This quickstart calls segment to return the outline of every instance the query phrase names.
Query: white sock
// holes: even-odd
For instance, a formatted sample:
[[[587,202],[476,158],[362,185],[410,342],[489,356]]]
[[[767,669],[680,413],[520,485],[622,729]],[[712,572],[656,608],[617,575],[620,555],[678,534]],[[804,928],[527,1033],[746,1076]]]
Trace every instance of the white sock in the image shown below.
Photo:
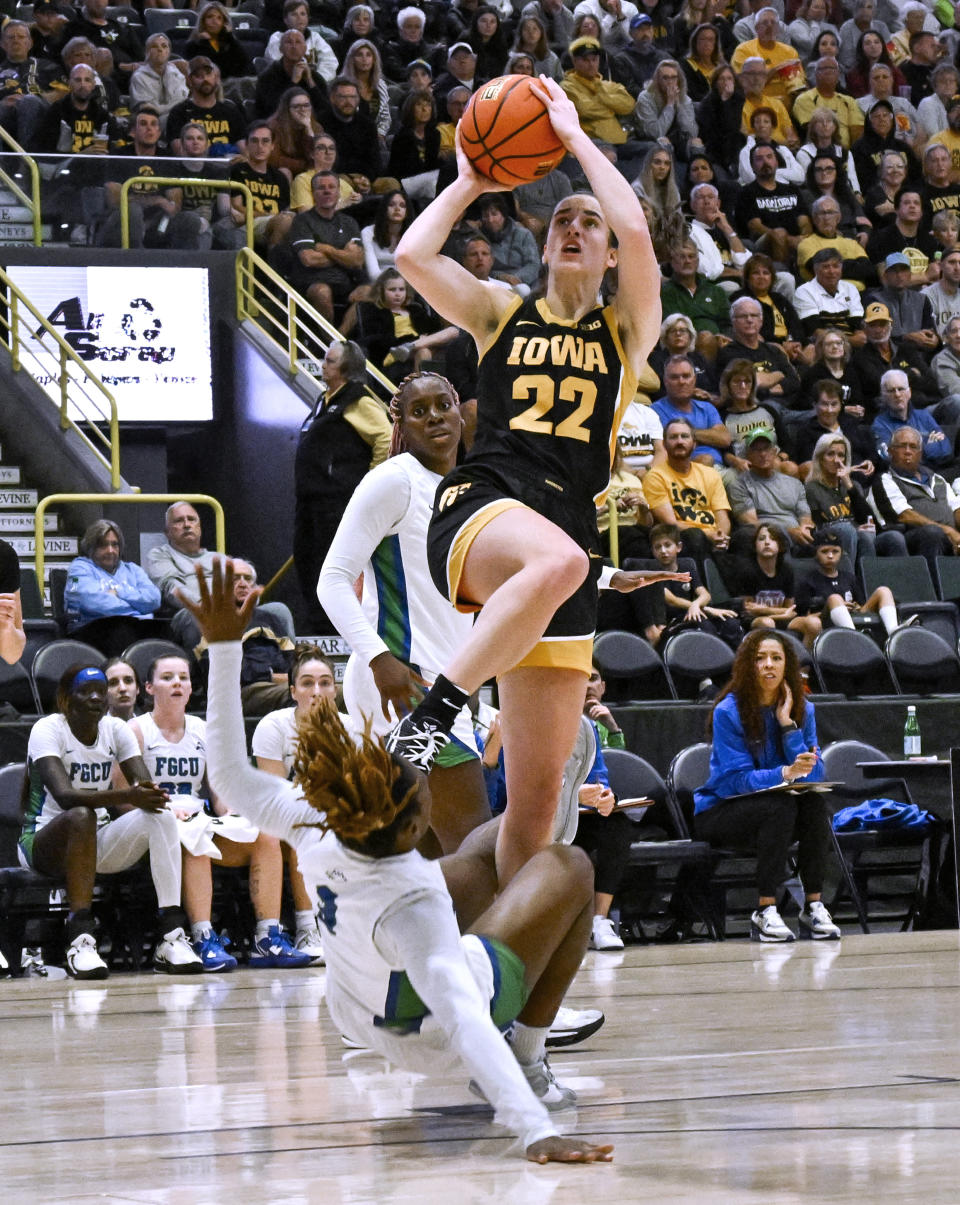
[[[841,627],[851,629],[855,627],[853,620],[847,608],[841,605],[830,609],[830,618],[835,627]]]
[[[509,1043],[517,1060],[521,1065],[530,1066],[540,1061],[544,1058],[549,1027],[529,1027],[518,1021],[515,1021],[510,1032]]]
[[[315,913],[309,909],[305,910],[297,910],[295,913],[295,927],[297,935],[306,932],[312,932],[316,927]]]
[[[896,608],[895,604],[881,605],[879,611],[880,618],[888,635],[892,633],[899,625]]]
[[[200,942],[207,938],[212,932],[212,924],[210,920],[195,922],[191,927],[192,941]]]
[[[256,932],[256,940],[267,937],[271,928],[275,927],[278,928],[280,923],[278,918],[266,918],[257,921]]]

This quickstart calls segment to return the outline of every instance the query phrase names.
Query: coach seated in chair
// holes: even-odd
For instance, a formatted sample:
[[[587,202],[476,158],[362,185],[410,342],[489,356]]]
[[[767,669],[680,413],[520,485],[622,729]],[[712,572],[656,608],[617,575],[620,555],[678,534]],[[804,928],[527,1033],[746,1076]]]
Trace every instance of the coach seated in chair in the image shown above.
[[[154,612],[161,606],[161,593],[139,565],[123,560],[124,540],[120,527],[108,520],[99,520],[88,527],[80,541],[80,554],[68,567],[64,601],[67,629],[70,636],[90,644],[108,656],[119,655],[129,644],[138,639],[169,634],[168,624],[154,619]]]

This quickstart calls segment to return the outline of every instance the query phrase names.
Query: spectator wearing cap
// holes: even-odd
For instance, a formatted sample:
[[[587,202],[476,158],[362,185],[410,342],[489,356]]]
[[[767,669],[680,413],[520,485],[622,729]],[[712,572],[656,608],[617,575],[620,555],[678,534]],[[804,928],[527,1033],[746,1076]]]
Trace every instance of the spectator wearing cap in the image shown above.
[[[627,46],[610,56],[610,73],[613,80],[621,84],[633,95],[639,95],[640,91],[651,78],[658,64],[670,56],[654,44],[654,23],[648,13],[642,12],[631,19],[629,26],[630,37]]]
[[[472,93],[479,81],[476,74],[477,57],[468,42],[457,42],[452,45],[447,53],[446,69],[437,76],[433,89],[440,105],[450,91],[455,87],[466,87]]]
[[[920,133],[919,116],[913,104],[903,95],[896,90],[896,79],[893,67],[881,60],[873,64],[868,73],[868,91],[858,98],[856,103],[864,114],[869,114],[877,102],[886,101],[894,112],[896,137],[912,147],[917,144]]]
[[[923,463],[928,467],[945,472],[949,470],[951,477],[956,473],[952,443],[934,416],[937,406],[926,409],[913,407],[910,383],[907,373],[898,369],[892,369],[883,374],[880,384],[880,396],[882,407],[871,424],[880,458],[886,461],[889,457],[889,446],[894,432],[905,425],[920,433],[923,443]]]
[[[630,42],[630,27],[632,20],[638,16],[640,11],[637,6],[628,0],[579,0],[574,9],[574,18],[587,14],[592,15],[600,24],[602,45],[609,52],[617,51],[626,47]]]
[[[898,152],[906,164],[908,178],[916,176],[918,171],[917,161],[908,143],[897,129],[894,106],[890,99],[876,101],[869,109],[864,134],[850,147],[856,172],[863,194],[867,196],[878,182],[882,163],[888,151]]]
[[[386,43],[383,54],[383,70],[387,79],[395,83],[400,83],[404,80],[407,65],[415,59],[423,59],[438,70],[442,59],[442,51],[426,41],[424,37],[426,18],[422,10],[411,5],[398,10],[396,19],[398,35]]]
[[[911,284],[920,285],[935,280],[938,274],[935,258],[939,245],[932,235],[922,228],[924,210],[921,190],[918,186],[908,183],[902,186],[895,196],[895,218],[893,222],[873,234],[867,242],[867,254],[878,270],[885,267],[887,258],[894,253],[904,253],[911,268]]]
[[[952,180],[957,181],[960,177],[960,95],[954,95],[946,106],[948,128],[934,135],[930,141],[930,145],[943,145],[950,151],[951,157]]]
[[[891,333],[894,339],[912,344],[931,354],[938,349],[940,341],[936,329],[932,306],[929,298],[911,288],[912,274],[910,260],[902,252],[894,252],[886,257],[882,270],[882,287],[868,294],[868,300],[877,301],[885,305],[890,313],[892,325]]]
[[[923,465],[924,440],[922,435],[910,425],[904,424],[892,433],[888,449],[890,467],[875,480],[872,491],[875,506],[884,524],[903,524],[909,554],[925,556],[933,574],[937,573],[936,556],[960,553],[960,499],[943,476]]]
[[[881,390],[881,382],[885,373],[892,369],[899,370],[907,375],[911,387],[914,405],[920,407],[935,407],[941,403],[940,391],[926,356],[921,349],[906,342],[896,342],[891,338],[892,321],[889,309],[884,303],[873,301],[866,304],[864,316],[865,343],[854,351],[851,361],[851,370],[856,376],[868,419],[873,418]],[[947,414],[955,408],[951,405],[945,413],[944,421],[954,421]]]
[[[802,87],[805,80],[803,70],[795,48],[787,43],[778,41],[779,17],[776,9],[767,6],[756,14],[756,38],[741,43],[733,53],[731,64],[736,72],[740,72],[746,60],[753,57],[762,58],[767,73],[764,93],[766,97],[786,100],[796,88],[794,78]],[[789,73],[795,68],[793,76]]]
[[[812,545],[814,526],[804,488],[799,480],[779,470],[779,451],[774,430],[758,427],[744,437],[744,454],[750,467],[739,474],[729,485],[727,491],[734,518],[741,527],[750,530],[746,538],[748,546],[755,528],[762,524],[776,526],[788,536],[794,548],[808,548]],[[735,542],[738,549],[743,547],[742,537]]]
[[[840,75],[840,65],[834,57],[822,57],[815,65],[815,86],[800,93],[794,101],[793,114],[795,121],[805,129],[814,111],[818,109],[826,109],[834,113],[837,118],[841,145],[846,151],[862,135],[864,124],[863,111],[851,96],[837,91]]]
[[[571,9],[566,6],[562,0],[533,0],[524,5],[520,13],[520,19],[530,16],[535,16],[543,23],[550,48],[558,55],[567,49],[574,36],[575,18]]]
[[[836,328],[845,333],[853,345],[858,346],[867,340],[863,332],[863,304],[858,290],[852,282],[841,279],[844,266],[842,251],[835,247],[825,247],[815,253],[810,260],[814,279],[798,287],[794,299],[794,304],[803,326],[805,337],[813,340],[823,329]]]
[[[189,61],[187,80],[189,95],[187,99],[173,106],[167,117],[166,140],[175,156],[181,154],[180,131],[187,122],[195,122],[203,125],[206,131],[212,154],[220,154],[225,147],[236,147],[242,154],[246,124],[241,110],[235,103],[224,99],[219,71],[207,56],[196,56]]]
[[[575,105],[581,126],[593,141],[608,144],[619,169],[628,179],[632,179],[639,167],[640,159],[649,145],[630,139],[626,119],[631,117],[635,108],[635,100],[623,85],[603,78],[600,73],[601,44],[593,37],[580,37],[571,43],[569,49],[573,67],[565,73],[560,86]]]

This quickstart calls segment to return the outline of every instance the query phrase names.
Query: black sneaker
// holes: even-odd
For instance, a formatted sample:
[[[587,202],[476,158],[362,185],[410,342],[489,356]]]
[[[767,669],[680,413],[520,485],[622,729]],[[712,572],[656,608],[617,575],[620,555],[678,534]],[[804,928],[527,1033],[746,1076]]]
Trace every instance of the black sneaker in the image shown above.
[[[387,750],[427,774],[440,751],[448,744],[451,738],[435,721],[427,717],[415,721],[412,716],[406,716],[396,725],[386,737],[385,744]]]

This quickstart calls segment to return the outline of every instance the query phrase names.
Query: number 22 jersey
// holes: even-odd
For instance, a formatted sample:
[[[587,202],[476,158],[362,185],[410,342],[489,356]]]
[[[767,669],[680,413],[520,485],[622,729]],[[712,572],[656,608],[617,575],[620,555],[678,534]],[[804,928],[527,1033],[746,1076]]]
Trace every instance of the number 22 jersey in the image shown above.
[[[634,397],[637,382],[620,339],[613,307],[596,307],[578,320],[565,320],[554,315],[543,298],[519,300],[507,310],[480,359],[478,381],[478,417],[476,439],[467,461],[505,456],[569,488],[574,498],[591,500],[603,494],[609,482],[616,433],[625,410]]]

